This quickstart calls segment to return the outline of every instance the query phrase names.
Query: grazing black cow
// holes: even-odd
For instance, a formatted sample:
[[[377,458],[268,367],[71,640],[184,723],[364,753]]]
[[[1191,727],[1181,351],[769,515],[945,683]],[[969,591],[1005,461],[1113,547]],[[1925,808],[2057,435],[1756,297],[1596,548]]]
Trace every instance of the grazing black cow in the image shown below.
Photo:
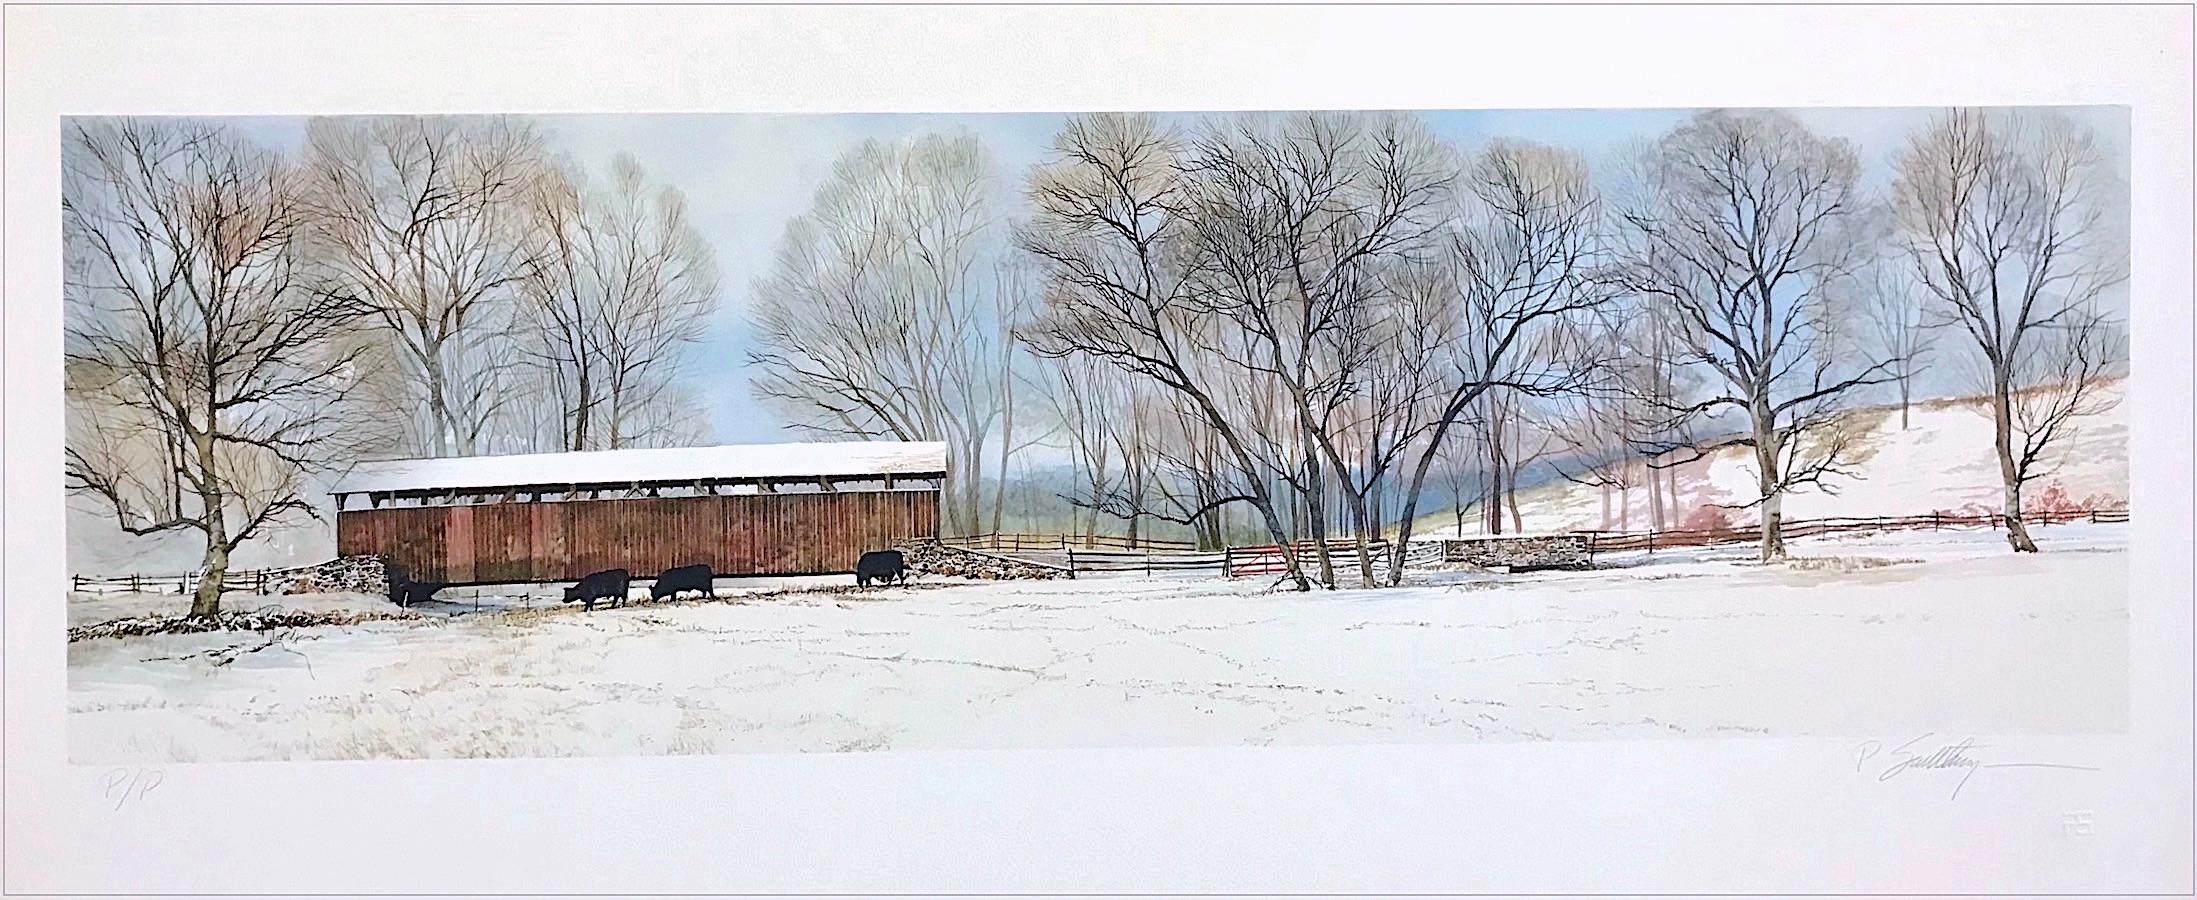
[[[661,573],[650,586],[651,601],[660,601],[667,598],[676,598],[679,594],[690,591],[699,591],[705,598],[712,594],[713,572],[708,565],[697,564],[668,569]]]
[[[385,573],[387,582],[389,599],[400,606],[405,605],[407,593],[406,587],[410,582],[408,571],[405,567],[391,559],[385,565]]]
[[[446,583],[407,581],[397,590],[399,606],[407,606],[432,600],[436,592],[448,586]]]
[[[587,610],[591,611],[598,600],[609,599],[614,606],[622,606],[626,603],[630,580],[629,572],[624,569],[611,569],[590,574],[584,577],[574,586],[564,589],[563,602],[583,602]]]
[[[903,554],[898,550],[868,551],[859,558],[856,569],[857,586],[866,586],[873,581],[880,583],[906,583],[907,570]]]

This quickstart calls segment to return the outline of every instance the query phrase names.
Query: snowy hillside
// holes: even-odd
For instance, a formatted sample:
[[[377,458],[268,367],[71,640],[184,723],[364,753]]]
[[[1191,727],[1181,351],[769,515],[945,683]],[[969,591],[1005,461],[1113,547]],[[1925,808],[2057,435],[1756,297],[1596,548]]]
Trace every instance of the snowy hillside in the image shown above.
[[[1897,408],[1868,408],[1850,414],[1846,424],[1860,432],[1854,478],[1832,478],[1826,489],[1808,488],[1787,496],[1784,515],[1789,519],[1915,515],[1942,510],[1997,511],[2001,491],[1988,408],[1976,397],[1919,402],[1910,411],[1908,427],[1902,429]],[[2071,435],[2047,455],[2046,474],[2028,488],[2032,502],[2055,490],[2069,502],[2126,503],[2129,483],[2125,403],[2096,416],[2078,420]],[[1644,530],[1650,526],[1650,501],[1643,485],[1623,491],[1560,481],[1520,493],[1519,510],[1526,530],[1593,528]],[[1756,498],[1756,472],[1750,448],[1734,447],[1675,469],[1676,482],[1677,512],[1666,527],[1676,527],[1699,510],[1723,506],[1733,524],[1755,522],[1754,510],[1737,508]],[[1422,530],[1444,534],[1456,528],[1452,514],[1444,510],[1421,519]],[[2101,394],[2110,400],[2123,401],[2126,381],[2114,381]],[[1466,533],[1479,530],[1467,513]],[[1644,477],[1636,473],[1631,480],[1644,484]]]

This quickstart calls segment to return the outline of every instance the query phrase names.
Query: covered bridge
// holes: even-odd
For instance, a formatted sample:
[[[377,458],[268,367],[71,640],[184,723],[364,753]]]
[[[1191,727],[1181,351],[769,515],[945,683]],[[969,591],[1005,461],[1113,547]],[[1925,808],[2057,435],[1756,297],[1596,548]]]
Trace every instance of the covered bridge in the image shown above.
[[[861,552],[938,534],[939,491],[946,474],[945,444],[921,442],[844,442],[696,447],[363,462],[333,484],[339,554],[384,554],[404,565],[415,580],[468,584],[564,581],[605,569],[624,568],[643,578],[670,567],[701,563],[730,575],[807,575],[851,572]]]

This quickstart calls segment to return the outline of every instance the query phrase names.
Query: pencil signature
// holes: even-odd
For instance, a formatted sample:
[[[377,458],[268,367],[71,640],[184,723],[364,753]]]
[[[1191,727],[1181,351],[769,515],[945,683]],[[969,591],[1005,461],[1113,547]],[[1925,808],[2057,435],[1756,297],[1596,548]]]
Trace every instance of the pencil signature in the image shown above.
[[[1948,799],[1957,799],[1961,791],[1977,771],[1984,769],[2023,768],[2100,771],[2094,767],[2057,763],[2035,762],[1984,762],[1982,758],[1992,745],[1977,743],[1973,737],[1942,744],[1929,743],[1936,734],[1927,733],[1887,749],[1881,741],[1867,741],[1860,745],[1854,769],[1860,773],[1874,761],[1884,766],[1877,774],[1877,781],[1886,782],[1910,772],[1932,770],[1957,770],[1959,774]]]

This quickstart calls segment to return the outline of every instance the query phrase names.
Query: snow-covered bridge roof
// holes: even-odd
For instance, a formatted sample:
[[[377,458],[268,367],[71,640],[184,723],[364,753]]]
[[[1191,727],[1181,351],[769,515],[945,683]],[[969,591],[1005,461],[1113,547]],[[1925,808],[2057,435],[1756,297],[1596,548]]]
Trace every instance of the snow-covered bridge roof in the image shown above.
[[[455,491],[585,484],[669,484],[713,480],[736,481],[943,475],[946,470],[946,444],[935,442],[855,442],[836,442],[740,445],[397,460],[359,463],[332,485],[330,494]]]

